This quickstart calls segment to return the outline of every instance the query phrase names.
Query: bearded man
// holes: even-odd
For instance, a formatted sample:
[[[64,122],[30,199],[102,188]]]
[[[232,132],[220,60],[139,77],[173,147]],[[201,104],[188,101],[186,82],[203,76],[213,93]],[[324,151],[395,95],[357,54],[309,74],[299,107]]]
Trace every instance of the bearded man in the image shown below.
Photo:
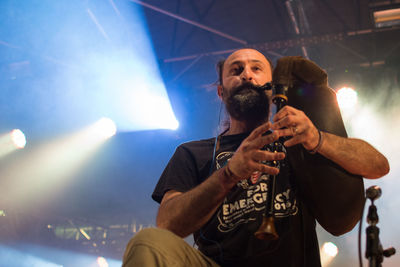
[[[387,159],[369,144],[359,139],[341,137],[334,134],[319,130],[303,111],[287,105],[274,115],[271,123],[269,119],[271,91],[265,91],[261,87],[272,80],[272,66],[263,54],[253,49],[240,49],[231,54],[226,60],[219,65],[219,78],[218,95],[225,105],[229,115],[229,128],[217,138],[190,142],[183,144],[178,147],[163,173],[151,197],[160,204],[157,219],[157,228],[141,230],[129,243],[124,256],[124,266],[320,266],[319,250],[315,229],[314,206],[303,199],[308,195],[299,193],[300,183],[287,157],[286,150],[296,146],[323,157],[339,166],[349,173],[367,178],[378,178],[386,174],[389,170]],[[273,176],[277,177],[274,200],[276,229],[280,239],[271,241],[259,240],[254,235],[262,221],[267,199],[268,181]],[[335,234],[341,234],[354,227],[354,222],[345,223],[349,224],[331,231]],[[191,247],[182,238],[192,234],[199,249]],[[280,152],[275,152],[272,144],[279,140],[287,140],[280,143]]]

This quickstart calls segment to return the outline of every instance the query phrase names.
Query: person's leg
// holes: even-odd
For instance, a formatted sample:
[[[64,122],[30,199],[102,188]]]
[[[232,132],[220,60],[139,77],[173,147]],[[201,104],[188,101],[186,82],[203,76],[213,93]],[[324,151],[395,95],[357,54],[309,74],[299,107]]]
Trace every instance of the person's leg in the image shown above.
[[[218,267],[219,265],[196,249],[192,247],[181,238],[167,230],[156,228],[146,228],[135,235],[129,242],[126,248],[123,260],[123,267],[137,267],[142,266],[146,267],[150,266],[169,267],[176,267],[180,266],[184,267],[191,266],[207,266]]]

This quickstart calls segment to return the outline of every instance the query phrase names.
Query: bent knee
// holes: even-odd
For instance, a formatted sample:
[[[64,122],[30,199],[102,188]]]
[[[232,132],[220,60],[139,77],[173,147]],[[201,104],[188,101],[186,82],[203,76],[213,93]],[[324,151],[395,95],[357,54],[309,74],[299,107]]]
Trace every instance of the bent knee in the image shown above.
[[[149,258],[158,259],[163,258],[167,258],[166,254],[167,255],[173,255],[178,254],[183,252],[179,251],[187,244],[183,239],[169,231],[164,229],[156,228],[145,228],[137,233],[128,243],[124,255],[124,262],[129,262],[133,260],[137,261],[141,261],[143,257],[147,257],[146,262]]]
[[[158,228],[145,228],[136,233],[131,239],[130,242],[132,241],[135,242],[139,242],[145,240],[151,240],[156,238],[160,235],[157,234],[158,230]]]
[[[127,246],[127,250],[128,249],[137,245],[147,245],[154,246],[158,247],[158,246],[167,244],[174,241],[179,242],[185,242],[182,238],[167,230],[159,228],[145,228],[140,231],[133,236],[129,242]]]

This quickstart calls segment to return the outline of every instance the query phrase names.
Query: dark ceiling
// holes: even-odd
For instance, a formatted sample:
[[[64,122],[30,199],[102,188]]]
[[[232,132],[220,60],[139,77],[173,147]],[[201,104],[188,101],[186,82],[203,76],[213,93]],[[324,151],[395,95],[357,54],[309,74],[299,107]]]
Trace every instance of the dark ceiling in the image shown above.
[[[215,64],[234,50],[243,47],[251,47],[259,50],[274,62],[282,56],[302,55],[314,61],[328,72],[329,82],[333,89],[349,86],[356,88],[362,97],[371,95],[377,90],[387,95],[382,97],[386,101],[394,91],[398,92],[400,76],[400,26],[383,27],[379,28],[375,27],[373,11],[400,7],[400,1],[339,0],[335,1],[323,0],[271,1],[215,1],[209,0],[201,1],[185,0],[159,1],[153,0],[145,1],[131,0],[131,2],[143,7],[153,43],[159,62],[161,71],[168,88],[172,102],[177,110],[204,110],[204,105],[214,106],[216,93],[213,84],[216,80]],[[180,117],[180,121],[189,128],[192,121],[201,122],[204,114],[190,111],[189,115]],[[213,109],[207,115],[213,120],[218,112]],[[182,95],[182,91],[189,95],[183,100],[174,95]]]
[[[169,73],[167,81],[175,80],[196,71],[197,61],[207,61],[211,63],[224,56],[233,49],[244,47],[252,47],[258,49],[273,60],[282,56],[295,55],[307,56],[329,71],[340,70],[346,67],[356,67],[397,62],[399,61],[399,46],[400,36],[398,27],[375,28],[372,12],[376,10],[396,7],[400,6],[400,1],[369,1],[365,0],[349,1],[343,0],[333,1],[325,0],[279,1],[275,0],[267,1],[184,1],[180,0],[172,1],[131,1],[143,6],[156,52],[162,66],[163,73]]]

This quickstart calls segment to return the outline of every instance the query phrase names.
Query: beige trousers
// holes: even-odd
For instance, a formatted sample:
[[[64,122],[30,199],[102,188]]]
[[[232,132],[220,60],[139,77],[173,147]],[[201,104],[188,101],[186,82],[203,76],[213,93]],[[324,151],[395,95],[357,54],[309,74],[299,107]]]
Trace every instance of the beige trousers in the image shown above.
[[[123,267],[151,267],[155,266],[162,267],[186,267],[190,266],[209,267],[220,267],[213,260],[206,256],[198,250],[192,247],[180,237],[167,230],[156,228],[145,228],[138,233],[128,242],[123,259]]]

